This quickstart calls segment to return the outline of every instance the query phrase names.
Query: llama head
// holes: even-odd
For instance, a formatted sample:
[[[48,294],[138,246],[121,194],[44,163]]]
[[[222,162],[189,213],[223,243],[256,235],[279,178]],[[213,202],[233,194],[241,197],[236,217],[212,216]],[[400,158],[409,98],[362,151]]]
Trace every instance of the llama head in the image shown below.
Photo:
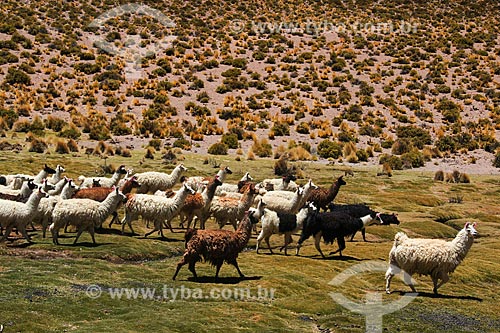
[[[310,188],[314,189],[318,189],[318,186],[313,183],[312,179],[309,179],[308,183],[307,184]]]
[[[183,187],[189,194],[194,194],[197,192],[195,191],[186,183],[185,184],[184,182]]]
[[[231,169],[227,166],[223,169],[227,174],[232,174],[233,173]]]
[[[187,171],[187,169],[182,163],[180,164],[175,168],[179,168],[181,172],[186,171]]]
[[[31,190],[37,189],[38,187],[38,185],[34,183],[35,182],[31,179],[29,179],[27,183],[28,188]]]
[[[101,187],[100,180],[101,179],[92,179],[93,185],[92,183],[92,187]]]
[[[141,186],[142,185],[138,182],[137,177],[138,176],[132,176],[131,178],[130,176],[129,182],[131,182],[132,186],[132,188],[137,188]]]
[[[398,219],[398,218],[397,214],[393,213],[394,214],[385,214],[381,213],[379,218],[381,219],[382,223],[382,225],[386,225],[393,224],[399,225],[400,223],[400,221]]]
[[[336,182],[338,186],[346,185],[346,183],[343,179],[343,176],[342,176],[338,177],[338,178]]]
[[[38,191],[36,191],[37,195],[41,198],[48,198],[49,196],[45,191],[44,192],[40,186],[38,189]]]
[[[472,223],[471,222],[467,222],[464,227],[464,228],[469,235],[473,236],[473,237],[478,235],[478,233],[475,228],[476,226],[476,222]]]
[[[112,194],[117,197],[118,197],[120,202],[124,203],[127,202],[128,197],[120,191],[120,190],[117,186],[113,186],[112,189],[112,191],[110,195]]]
[[[51,174],[55,174],[56,172],[57,171],[52,168],[48,166],[46,165],[48,164],[45,164],[43,169],[46,173]]]
[[[117,171],[118,171],[119,174],[127,174],[127,169],[126,171],[125,165],[120,165]]]
[[[66,172],[65,171],[65,170],[63,166],[59,165],[56,166],[56,171],[60,173]]]

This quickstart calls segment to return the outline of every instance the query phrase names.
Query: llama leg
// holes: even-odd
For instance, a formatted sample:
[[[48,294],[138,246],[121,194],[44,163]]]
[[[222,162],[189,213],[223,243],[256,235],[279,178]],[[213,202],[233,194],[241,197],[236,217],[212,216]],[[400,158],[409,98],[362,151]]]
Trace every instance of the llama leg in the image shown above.
[[[390,294],[390,284],[392,277],[400,271],[400,269],[396,266],[392,264],[390,264],[388,270],[387,270],[385,275],[386,283],[386,293],[389,294]]]
[[[223,263],[224,262],[219,262],[221,263],[217,263],[216,266],[216,271],[215,278],[217,281],[219,273],[221,267]]]
[[[439,288],[444,284],[449,281],[449,277],[447,273],[445,271],[441,276],[441,282],[438,284],[437,285],[438,280],[436,277],[436,282],[434,283],[434,287],[433,291],[437,296],[438,292],[438,288]]]
[[[320,231],[319,233],[314,236],[315,240],[315,247],[321,255],[324,259],[325,257],[320,247],[320,242],[322,234]]]
[[[49,227],[50,232],[51,231],[53,242],[53,244],[58,245],[59,245],[58,238],[58,234],[59,230],[54,227],[55,228],[50,229]]]
[[[183,266],[187,263],[186,258],[185,260],[185,255],[179,262],[177,265],[176,271],[175,272],[172,278],[172,280],[175,280],[178,273],[182,267]]]
[[[272,248],[271,248],[269,240],[270,239],[270,235],[266,237],[265,240],[267,245],[269,249],[271,254],[273,254]]]
[[[31,243],[31,240],[28,234],[27,235],[26,226],[24,225],[20,225],[18,229],[19,229],[23,237],[30,243]]]
[[[357,232],[356,230],[352,235],[350,239],[350,242],[352,242]]]
[[[75,240],[74,240],[73,244],[74,246],[77,242],[80,236],[84,230],[85,229],[81,226],[79,226],[77,230],[77,234]]]
[[[114,224],[115,220],[116,220],[118,219],[118,215],[116,211],[115,210],[112,214],[113,217],[111,221],[110,222],[108,227],[111,228],[112,224]]]
[[[94,225],[91,225],[88,230],[90,234],[94,245],[96,245],[95,236],[95,234]]]
[[[13,226],[9,225],[8,227],[7,225],[5,232],[3,236],[0,240],[0,242],[6,241],[8,236],[9,236],[13,228]]]
[[[366,231],[364,227],[361,231],[362,233],[363,241],[366,242],[367,242],[366,237]]]
[[[228,263],[233,265],[237,270],[241,278],[245,277],[243,273],[241,271],[239,267],[236,259],[233,260],[229,261],[228,262]]]
[[[197,274],[195,269],[196,261],[197,260],[192,260],[191,262],[190,260],[189,267],[188,265],[190,271],[192,272],[194,278],[197,279]]]
[[[257,255],[259,253],[259,249],[262,239],[263,241],[264,235],[264,230],[261,230],[261,231],[258,237],[257,238],[256,251]]]
[[[171,222],[170,220],[166,220],[165,222],[166,224],[169,228],[172,233],[174,233],[171,223]]]

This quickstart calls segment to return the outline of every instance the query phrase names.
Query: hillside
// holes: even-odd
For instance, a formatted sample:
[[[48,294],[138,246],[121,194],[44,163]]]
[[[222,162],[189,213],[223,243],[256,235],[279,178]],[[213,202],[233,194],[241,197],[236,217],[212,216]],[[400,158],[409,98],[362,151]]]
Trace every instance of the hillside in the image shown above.
[[[90,141],[110,140],[123,148],[141,148],[154,138],[162,139],[164,147],[174,146],[205,154],[211,145],[222,140],[231,153],[242,155],[275,156],[298,145],[306,150],[291,155],[293,159],[327,159],[344,162],[378,164],[381,156],[396,169],[406,167],[449,168],[458,167],[478,173],[499,173],[493,166],[500,137],[500,64],[499,30],[500,4],[496,1],[402,1],[380,2],[363,1],[295,2],[278,1],[226,2],[198,1],[182,3],[171,1],[143,1],[152,9],[144,15],[136,14],[137,7],[123,7],[121,12],[114,12],[122,1],[20,1],[5,0],[0,10],[0,128],[8,138],[15,132],[32,132],[35,137],[58,137],[77,140],[80,146],[94,146]],[[500,153],[496,154],[497,167],[500,163]]]

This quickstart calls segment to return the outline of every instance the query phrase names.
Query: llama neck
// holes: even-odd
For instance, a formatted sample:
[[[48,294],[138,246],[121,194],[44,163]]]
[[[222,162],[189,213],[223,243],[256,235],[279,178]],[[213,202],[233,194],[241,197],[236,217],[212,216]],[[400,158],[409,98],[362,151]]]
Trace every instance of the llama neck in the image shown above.
[[[73,194],[73,190],[74,190],[71,184],[71,182],[67,182],[67,184],[66,184],[61,192],[60,197],[64,200],[69,199],[71,198]]]
[[[105,200],[100,203],[98,208],[97,209],[102,215],[100,216],[105,216],[107,217],[111,212],[115,210],[120,200],[120,196],[117,194],[115,190],[113,190],[106,198]]]
[[[172,171],[170,175],[175,182],[177,182],[180,178],[183,171],[183,170],[179,164],[173,171]]]
[[[183,186],[176,194],[173,199],[174,203],[175,206],[179,206],[180,204],[184,202],[188,194],[188,192]]]
[[[301,228],[308,215],[308,207],[304,207],[306,208],[302,208],[296,215],[297,219],[297,227]]]
[[[202,196],[204,204],[206,205],[211,202],[214,196],[218,185],[214,182],[213,182],[208,185],[208,187],[202,192]]]
[[[27,197],[31,195],[32,191],[29,187],[28,182],[24,182],[19,193],[21,197]]]
[[[56,183],[54,190],[50,191],[49,192],[50,195],[57,195],[61,193],[64,187],[67,183],[67,181],[66,179],[62,179]]]
[[[463,228],[451,242],[452,246],[455,250],[454,252],[459,262],[463,260],[467,254],[472,245],[474,240],[473,236],[468,234],[468,232],[464,229]]]
[[[222,169],[218,171],[217,175],[220,181],[223,182],[225,181],[226,174],[227,174],[225,169]]]
[[[253,198],[255,194],[248,190],[243,194],[243,195],[240,200],[240,201],[239,205],[245,209],[246,210],[248,210],[252,204],[253,202]]]
[[[362,222],[363,226],[364,227],[368,226],[374,219],[372,218],[370,214],[360,218]]]
[[[292,212],[298,208],[304,198],[305,198],[304,193],[304,191],[301,195],[299,192],[299,190],[297,190],[290,203],[292,208]]]
[[[57,167],[56,172],[51,178],[51,182],[54,184],[56,184],[61,180],[62,172],[62,171],[59,167],[58,169]]]
[[[35,175],[34,182],[37,183],[42,183],[40,182],[48,176],[48,174],[44,169],[40,171],[37,175],[36,177]]]
[[[113,175],[111,178],[111,179],[113,183],[113,185],[116,185],[120,179],[121,175],[120,170],[119,168]]]
[[[29,198],[25,205],[30,213],[36,211],[40,202],[40,201],[43,196],[38,190],[32,193]]]
[[[244,216],[246,217],[241,221],[235,233],[239,250],[241,251],[247,244],[251,236],[252,224],[248,216]]]
[[[340,188],[340,185],[338,181],[335,181],[331,186],[329,190],[328,197],[330,202],[334,200],[338,193]]]
[[[133,187],[133,181],[130,179],[128,179],[122,186],[120,189],[121,192],[125,194],[126,194],[130,193]]]

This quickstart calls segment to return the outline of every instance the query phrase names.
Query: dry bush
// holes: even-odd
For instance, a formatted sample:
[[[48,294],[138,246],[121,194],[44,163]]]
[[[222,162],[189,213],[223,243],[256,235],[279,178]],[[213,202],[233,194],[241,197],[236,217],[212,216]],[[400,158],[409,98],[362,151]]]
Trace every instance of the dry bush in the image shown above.
[[[146,153],[144,157],[144,158],[149,159],[154,159],[154,149],[153,147],[149,147],[146,149]]]
[[[79,150],[79,148],[77,143],[74,139],[71,139],[67,140],[67,145],[70,151],[73,152],[78,152]]]
[[[441,170],[437,171],[436,172],[434,175],[434,181],[444,181],[444,172]]]
[[[284,176],[288,174],[289,173],[288,158],[286,155],[287,154],[284,154],[275,162],[274,167],[274,174],[278,176]]]
[[[452,174],[452,176],[454,180],[455,183],[460,183],[460,178],[461,174],[458,170],[454,170]]]
[[[291,161],[295,161],[300,160],[304,161],[305,160],[312,160],[313,156],[303,147],[302,146],[298,146],[289,150],[288,154]]]
[[[256,159],[255,155],[251,149],[250,149],[247,154],[247,160],[254,160]]]
[[[132,157],[131,151],[129,149],[125,148],[124,147],[121,151],[121,155],[122,157],[126,157],[127,158]]]
[[[61,140],[57,140],[56,143],[56,145],[55,152],[61,154],[66,154],[70,153],[70,150],[67,143]]]
[[[280,158],[286,153],[287,149],[284,145],[280,145],[275,149],[274,154],[274,159],[278,159]]]
[[[377,176],[381,176],[386,175],[389,177],[392,177],[392,169],[389,163],[385,162],[387,163],[383,163],[382,167],[382,171],[377,173]]]
[[[29,152],[42,153],[43,153],[47,150],[48,146],[46,142],[42,139],[34,138],[32,138],[30,144]]]
[[[107,154],[109,156],[114,156],[115,154],[115,152],[112,146],[107,145],[105,151],[104,150],[105,154]]]
[[[347,162],[352,163],[358,163],[359,160],[357,154],[354,152],[353,152],[346,157]]]
[[[462,183],[469,183],[471,182],[470,177],[469,175],[465,173],[461,173],[460,175],[459,182]]]
[[[345,158],[348,158],[349,156],[354,155],[355,157],[357,149],[355,143],[351,141],[350,141],[346,143],[345,143],[342,150],[344,159]]]

